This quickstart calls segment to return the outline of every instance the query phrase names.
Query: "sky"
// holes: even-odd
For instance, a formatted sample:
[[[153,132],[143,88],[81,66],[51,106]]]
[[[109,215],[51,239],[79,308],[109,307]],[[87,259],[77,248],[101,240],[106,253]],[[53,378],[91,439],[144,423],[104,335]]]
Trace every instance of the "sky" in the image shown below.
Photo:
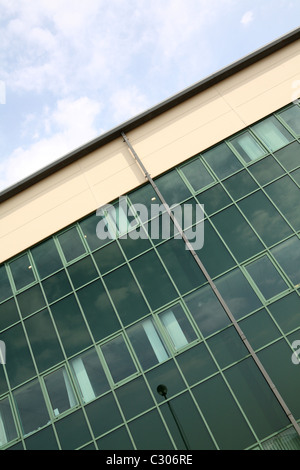
[[[124,122],[298,27],[300,16],[300,0],[34,0],[0,0],[0,192],[27,177],[40,169]]]

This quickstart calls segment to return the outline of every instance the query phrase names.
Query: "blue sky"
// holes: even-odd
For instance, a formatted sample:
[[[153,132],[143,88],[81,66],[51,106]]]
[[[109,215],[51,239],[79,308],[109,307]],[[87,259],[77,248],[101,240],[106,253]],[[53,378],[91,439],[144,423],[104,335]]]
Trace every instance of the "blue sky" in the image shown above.
[[[299,26],[300,0],[53,0],[0,0],[0,191],[8,187],[105,132],[211,74],[283,35]]]

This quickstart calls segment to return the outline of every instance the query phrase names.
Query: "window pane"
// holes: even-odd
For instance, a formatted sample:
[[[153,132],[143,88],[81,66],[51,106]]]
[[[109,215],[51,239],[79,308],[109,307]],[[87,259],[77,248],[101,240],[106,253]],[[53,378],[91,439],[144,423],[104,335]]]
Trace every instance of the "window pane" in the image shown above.
[[[284,281],[270,260],[266,255],[262,257],[246,266],[246,269],[264,296],[267,300],[282,292],[288,288],[287,284]]]
[[[254,228],[267,246],[270,246],[292,234],[292,231],[288,225],[266,196],[265,196],[261,190],[243,200],[238,204],[241,209]]]
[[[297,142],[293,142],[293,143],[278,151],[274,154],[275,156],[284,167],[285,169],[289,171],[299,166],[300,164],[300,144]]]
[[[111,433],[106,435],[97,441],[98,449],[101,450],[133,450],[134,448],[127,431],[124,425],[123,427],[119,428]]]
[[[18,437],[14,422],[9,400],[8,398],[0,401],[0,447],[4,445]]]
[[[99,276],[91,258],[92,257],[87,257],[83,259],[70,266],[68,269],[69,274],[74,287],[76,289],[91,281]]]
[[[107,275],[103,278],[122,321],[125,326],[131,323],[147,314],[149,310],[145,301],[143,298],[139,288],[127,265],[126,265]]]
[[[37,430],[49,422],[49,416],[44,399],[39,382],[35,380],[15,391],[13,394],[17,407],[23,430],[24,436],[32,432]]]
[[[7,301],[0,305],[0,330],[7,328],[7,327],[16,322],[20,320],[16,304],[14,299],[12,299]]]
[[[121,387],[116,390],[116,395],[121,406],[123,412],[125,416],[126,420],[128,420],[142,413],[148,409],[154,406],[154,402],[151,396],[143,378],[140,377],[136,379]]]
[[[206,214],[210,215],[215,212],[219,210],[232,203],[232,201],[220,184],[216,185],[197,196],[199,203],[204,205],[204,210]]]
[[[80,222],[80,226],[84,235],[85,238],[91,250],[92,251],[107,243],[107,240],[102,240],[98,237],[96,232],[98,223],[100,222],[101,218],[95,213],[92,214],[92,215]]]
[[[188,198],[191,194],[189,190],[181,178],[176,170],[172,170],[172,171],[168,173],[163,176],[156,179],[155,182],[158,188],[162,194],[166,201],[169,206],[179,203]]]
[[[240,213],[236,207],[231,207],[212,217],[212,221],[223,238],[237,259],[241,262],[259,252],[265,249],[254,232]]]
[[[234,270],[218,279],[215,283],[225,301],[236,319],[238,319],[260,307],[261,303],[259,299],[239,268]]]
[[[5,266],[3,265],[4,266],[0,266],[0,302],[7,299],[7,298],[11,297],[12,293],[9,281],[7,275]]]
[[[151,185],[149,183],[129,194],[129,196],[131,201],[133,205],[137,205],[141,204],[146,207],[147,211],[145,211],[145,214],[139,214],[139,218],[143,223],[151,217],[151,206],[154,202],[154,204],[162,204],[159,200],[157,195]]]
[[[300,319],[299,315],[300,309],[300,298],[295,291],[292,293],[273,303],[268,307],[272,315],[285,334],[295,329],[300,327]]]
[[[255,177],[259,184],[264,185],[284,174],[284,171],[280,165],[275,161],[274,157],[270,155],[262,160],[248,167],[248,169],[253,176]],[[286,149],[280,150],[282,151]]]
[[[136,368],[131,357],[124,340],[121,335],[106,343],[100,347],[102,351],[107,364],[110,370],[110,372],[115,383],[119,382],[124,379],[135,373],[136,373]]]
[[[95,437],[97,437],[116,427],[122,423],[122,418],[115,401],[113,394],[109,393],[85,407],[86,412]]]
[[[293,226],[296,230],[300,230],[300,213],[299,209],[300,203],[300,188],[293,182],[289,176],[286,176],[264,188],[267,193],[282,212],[287,219]]]
[[[140,238],[134,239],[129,236],[124,236],[119,238],[118,240],[128,260],[138,255],[152,247],[152,246],[142,226],[136,231],[140,230],[141,234]]]
[[[276,247],[271,250],[271,252],[277,261],[281,266],[284,270],[292,282],[298,288],[300,284],[300,240],[296,237],[292,237],[292,238],[282,243]]]
[[[209,335],[231,324],[227,315],[210,286],[208,285],[201,288],[195,292],[185,297],[184,300],[191,313],[201,332],[204,337]]]
[[[58,435],[62,450],[74,450],[79,447],[92,440],[91,435],[88,427],[82,410],[77,411],[72,413],[63,419],[60,420],[55,423],[55,427]]]
[[[204,379],[217,372],[217,367],[210,354],[205,344],[202,341],[202,343],[191,348],[176,357],[176,359],[189,385],[193,385],[198,382]]]
[[[86,403],[109,390],[109,385],[101,363],[95,349],[93,349],[77,357],[71,361],[71,366],[82,396],[83,401]]]
[[[227,179],[223,183],[223,184],[234,200],[240,199],[249,193],[252,192],[258,188],[258,186],[253,179],[246,170],[244,170]]]
[[[49,397],[50,399],[54,416],[57,416],[67,410],[77,405],[77,401],[74,394],[70,381],[65,368],[64,367],[46,376],[44,379]]]
[[[14,281],[17,290],[19,290],[34,282],[35,278],[32,267],[27,254],[24,255],[10,263],[10,266]]]
[[[117,267],[125,262],[125,259],[119,247],[118,246],[117,242],[113,242],[108,245],[95,252],[93,255],[97,265],[101,273],[104,274],[109,271]]]
[[[31,436],[25,440],[26,449],[29,450],[59,450],[58,446],[52,427],[48,426],[48,427],[37,433]]]
[[[72,288],[66,273],[64,269],[45,280],[42,284],[45,294],[49,303],[51,303],[66,295],[72,291]]]
[[[297,170],[292,172],[291,175],[300,187],[300,168]]]
[[[236,362],[240,360],[244,357],[249,354],[247,349],[244,344],[242,340],[234,328],[235,327],[230,327],[218,333],[212,337],[207,340],[207,344],[210,349],[218,362],[221,368],[225,367],[232,363]]]
[[[253,348],[256,349],[260,348],[280,337],[281,333],[278,329],[271,317],[266,310],[267,309],[262,309],[241,321],[240,324],[242,330]]]
[[[249,132],[244,132],[244,133],[232,139],[230,142],[245,161],[245,162],[249,162],[256,159],[261,157],[265,154],[265,150],[263,148],[254,138]]]
[[[221,179],[226,177],[240,169],[242,165],[234,154],[225,143],[223,143],[206,152],[202,154],[205,160],[215,172],[217,176]]]
[[[196,339],[197,337],[186,315],[181,306],[178,304],[163,312],[159,316],[160,320],[166,330],[174,348],[177,350],[185,346]]]
[[[147,319],[127,329],[127,334],[129,338],[140,363],[144,370],[148,369],[156,364],[165,360],[170,356],[158,332],[152,319],[148,317]]]
[[[25,291],[17,296],[17,301],[23,318],[37,311],[42,309],[45,305],[45,300],[39,285],[37,285]]]
[[[74,227],[69,230],[59,235],[58,238],[60,244],[64,254],[66,261],[69,262],[78,257],[86,252],[86,250],[78,233],[76,227]]]
[[[293,140],[292,136],[274,116],[272,116],[253,126],[252,129],[256,134],[268,148],[272,151],[278,150],[280,148],[286,145]]]
[[[289,108],[279,113],[279,115],[293,131],[296,135],[300,135],[300,107],[296,105],[294,106]]]
[[[163,384],[167,386],[168,390],[168,399],[187,388],[183,380],[181,375],[173,359],[168,361],[154,368],[150,371],[145,374],[147,380],[157,403],[161,403],[165,401],[165,398],[158,394],[157,389],[158,385]]]
[[[215,181],[199,158],[196,159],[180,168],[195,191],[197,191],[210,184]]]
[[[32,255],[34,259],[39,275],[41,279],[59,270],[63,266],[59,255],[53,239],[49,239],[31,250]]]
[[[173,450],[173,446],[167,433],[163,423],[157,411],[154,410],[129,423],[129,428],[138,450]]]

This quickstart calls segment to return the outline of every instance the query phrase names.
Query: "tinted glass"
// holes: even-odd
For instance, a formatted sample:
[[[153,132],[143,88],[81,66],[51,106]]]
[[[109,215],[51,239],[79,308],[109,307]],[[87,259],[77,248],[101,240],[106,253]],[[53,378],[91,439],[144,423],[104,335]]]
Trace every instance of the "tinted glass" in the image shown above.
[[[248,131],[247,131],[242,134],[232,139],[230,142],[243,159],[247,162],[257,159],[261,157],[265,154],[265,150],[254,138]]]
[[[216,185],[197,196],[199,203],[204,205],[204,209],[205,213],[209,215],[215,212],[232,203],[231,199],[228,195],[224,190],[220,184]]]
[[[114,398],[113,394],[109,393],[103,397],[88,405],[87,405],[85,409],[95,437],[99,436],[122,423],[122,419]]]
[[[263,256],[263,257],[247,265],[246,269],[260,290],[263,295],[267,300],[282,292],[288,288],[287,284],[284,281],[270,260],[267,256]]]
[[[296,230],[300,230],[300,213],[299,209],[300,199],[300,188],[287,176],[267,186],[265,189],[267,193],[278,207],[283,213],[286,218],[293,226]],[[284,193],[285,197],[281,197]]]
[[[94,258],[99,269],[102,274],[103,274],[115,268],[121,264],[125,262],[124,256],[122,255],[121,251],[116,242],[113,242],[102,248],[93,254]]]
[[[288,144],[293,138],[291,135],[277,119],[273,116],[268,118],[253,126],[252,128],[255,133],[270,150],[274,151]]]
[[[186,346],[191,342],[195,340],[197,337],[181,305],[178,304],[170,308],[159,314],[159,318],[174,348],[174,349],[178,350]]]
[[[176,170],[174,170],[155,180],[156,185],[161,192],[166,201],[169,206],[181,202],[189,197],[191,193],[181,178]]]
[[[264,308],[241,321],[240,325],[245,335],[254,349],[259,348],[271,342],[281,336],[281,334],[268,312]]]
[[[21,421],[23,433],[25,435],[37,430],[48,423],[49,419],[49,415],[46,406],[39,382],[35,380],[15,391],[13,394]]]
[[[98,449],[101,450],[116,450],[114,449],[123,450],[133,450],[134,448],[125,426],[124,426],[106,435],[97,441]]]
[[[52,428],[48,427],[31,436],[25,440],[26,449],[29,450],[59,450],[57,442]]]
[[[248,167],[249,171],[256,179],[260,185],[264,185],[284,174],[283,168],[275,161],[274,157],[270,155],[262,160]]]
[[[297,170],[291,173],[291,175],[299,186],[300,186],[300,169]]]
[[[74,287],[76,289],[80,287],[98,277],[98,273],[95,267],[91,258],[87,257],[83,259],[70,266],[68,269],[69,274]]]
[[[189,385],[193,385],[198,382],[208,377],[213,374],[217,371],[217,367],[210,354],[205,344],[201,343],[202,344],[197,345],[179,355],[178,355],[176,359]]]
[[[225,143],[222,143],[212,149],[208,151],[203,153],[203,156],[206,161],[211,167],[219,178],[221,179],[233,173],[242,167],[242,165],[234,154]]]
[[[286,170],[290,171],[290,170],[299,166],[300,164],[300,144],[297,142],[293,142],[293,143],[276,152],[275,155],[276,157]]]
[[[296,135],[300,135],[300,107],[296,105],[294,106],[289,108],[278,114],[293,131]]]
[[[101,349],[113,379],[115,383],[119,382],[128,377],[136,372],[136,368],[134,364],[125,342],[121,335],[101,346]]]
[[[0,266],[0,301],[6,300],[8,298],[12,295],[12,293],[9,281],[7,275],[5,266]]]
[[[215,180],[213,178],[205,167],[201,160],[198,158],[180,168],[184,174],[191,185],[196,192],[211,183]]]
[[[275,248],[270,251],[281,266],[284,270],[292,282],[298,288],[300,284],[300,240],[296,237],[292,237],[292,238],[282,243]]]
[[[157,411],[154,410],[133,421],[129,423],[129,428],[136,445],[137,449],[148,450],[159,450],[168,449],[172,450],[173,446],[168,435],[164,425]]]
[[[60,420],[54,424],[58,435],[62,450],[73,450],[81,446],[92,439],[82,410],[79,410]]]
[[[15,301],[16,300],[12,299],[8,301],[7,301],[0,305],[0,330],[7,328],[7,327],[16,322],[20,319]]]
[[[64,269],[45,280],[42,284],[45,294],[49,303],[51,303],[66,295],[72,291],[72,288],[66,273]]]
[[[62,267],[62,262],[59,255],[53,239],[49,239],[36,247],[31,249],[31,252],[37,268],[40,278],[44,278],[58,270]]]
[[[92,251],[107,243],[107,240],[102,240],[98,237],[96,232],[98,223],[100,222],[101,218],[94,213],[87,218],[80,222],[80,226],[84,236],[89,246]]]
[[[153,369],[145,374],[148,383],[157,402],[160,403],[164,402],[165,400],[157,391],[157,387],[161,384],[166,385],[168,390],[167,397],[170,398],[186,388],[186,386],[176,365],[173,360],[168,360],[168,361]]]
[[[258,188],[257,184],[255,182],[246,170],[244,170],[225,180],[223,183],[225,187],[232,197],[235,200],[239,199]]]
[[[13,277],[16,289],[19,290],[34,282],[35,278],[32,267],[27,254],[26,254],[18,258],[10,263],[10,267]]]
[[[37,285],[25,291],[17,296],[17,301],[23,318],[41,309],[45,306],[45,300],[39,285]]]
[[[44,379],[47,390],[51,404],[54,416],[57,416],[62,413],[78,404],[76,399],[68,376],[65,367],[64,367],[46,376]]]
[[[59,235],[58,238],[60,244],[64,254],[66,261],[69,262],[78,257],[86,252],[86,250],[75,226],[69,230]]]
[[[299,316],[300,308],[300,297],[294,292],[273,303],[268,307],[272,315],[285,334],[295,329],[300,327],[300,320]]]
[[[0,401],[0,427],[1,431],[0,438],[0,447],[4,445],[18,437],[17,431],[16,430],[12,413],[8,397]]]
[[[232,363],[236,362],[240,360],[248,354],[248,351],[245,346],[242,340],[239,336],[234,327],[230,327],[208,339],[207,342],[208,346],[214,355],[218,362],[221,368],[225,367]]]
[[[152,399],[148,389],[143,378],[141,377],[136,379],[116,390],[116,395],[120,404],[126,419],[128,420],[140,414],[155,405]]]

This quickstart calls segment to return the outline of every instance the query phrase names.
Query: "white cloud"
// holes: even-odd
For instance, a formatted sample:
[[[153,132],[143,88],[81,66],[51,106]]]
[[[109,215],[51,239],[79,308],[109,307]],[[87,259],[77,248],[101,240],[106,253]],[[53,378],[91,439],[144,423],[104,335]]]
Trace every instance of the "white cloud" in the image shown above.
[[[246,26],[254,20],[254,15],[253,11],[247,11],[243,16],[240,21],[242,25]]]

